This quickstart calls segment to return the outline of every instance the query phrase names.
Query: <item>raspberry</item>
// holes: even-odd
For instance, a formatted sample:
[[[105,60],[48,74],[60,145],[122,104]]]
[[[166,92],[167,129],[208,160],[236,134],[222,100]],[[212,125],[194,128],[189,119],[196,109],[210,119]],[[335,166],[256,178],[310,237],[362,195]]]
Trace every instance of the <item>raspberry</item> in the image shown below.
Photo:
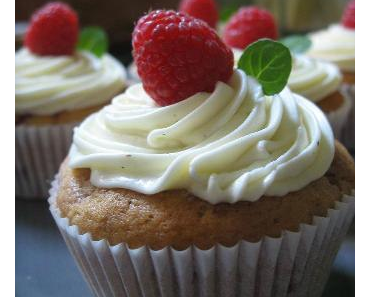
[[[51,2],[41,8],[32,15],[31,21],[25,37],[25,46],[32,52],[39,55],[69,55],[73,54],[77,43],[79,27],[77,14],[66,4],[58,2]]]
[[[233,71],[233,55],[231,50],[224,44],[215,31],[203,21],[182,13],[171,11],[158,10],[150,13],[139,20],[134,30],[132,39],[134,60],[137,66],[139,75],[142,80],[144,89],[158,104],[163,106],[173,104],[202,91],[212,92],[218,81],[227,82]]]
[[[346,28],[355,29],[355,1],[352,1],[348,3],[342,17],[342,25],[346,27]]]
[[[242,49],[245,49],[250,44],[262,38],[277,39],[278,35],[277,27],[274,19],[271,13],[263,9],[257,7],[251,6],[249,7],[241,7],[236,14],[234,14],[226,25],[224,30],[223,37],[225,43],[231,47]]]
[[[202,20],[206,22],[210,27],[215,28],[218,20],[218,12],[216,3],[212,0],[181,0],[179,7],[179,11],[187,14],[191,16]]]

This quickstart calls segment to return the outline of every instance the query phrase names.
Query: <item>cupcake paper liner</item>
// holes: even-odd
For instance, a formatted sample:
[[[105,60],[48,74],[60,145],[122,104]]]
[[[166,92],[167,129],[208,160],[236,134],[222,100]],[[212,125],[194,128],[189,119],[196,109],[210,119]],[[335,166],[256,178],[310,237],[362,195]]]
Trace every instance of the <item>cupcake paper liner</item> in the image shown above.
[[[352,105],[350,110],[349,113],[348,119],[344,127],[342,132],[341,139],[343,143],[349,150],[353,152],[355,149],[355,85],[345,85],[342,87],[342,91],[351,101]]]
[[[341,107],[334,111],[329,113],[325,113],[325,114],[331,125],[335,138],[336,138],[342,141],[343,139],[343,135],[345,126],[348,122],[349,117],[352,107],[352,101],[350,97],[347,93],[348,92],[341,91],[341,93],[344,99],[344,101]]]
[[[329,210],[326,217],[314,217],[312,224],[301,224],[299,232],[284,231],[279,238],[265,237],[258,242],[241,241],[232,247],[226,247],[219,244],[207,250],[202,250],[194,246],[181,251],[168,247],[158,250],[153,250],[146,245],[132,250],[124,243],[112,246],[105,240],[94,241],[90,233],[80,234],[78,227],[70,224],[68,218],[62,218],[56,204],[56,197],[58,189],[58,178],[55,178],[50,191],[50,210],[61,233],[68,247],[95,296],[127,296],[131,297],[142,296],[178,296],[182,297],[209,296],[320,296],[330,272],[331,265],[342,240],[351,224],[354,214],[354,196],[344,195],[341,202],[336,202],[335,207]]]
[[[47,199],[51,182],[58,171],[60,165],[67,154],[72,140],[73,128],[78,124],[74,123],[67,124],[40,126],[34,126],[20,125],[15,127],[15,196],[24,199]]]

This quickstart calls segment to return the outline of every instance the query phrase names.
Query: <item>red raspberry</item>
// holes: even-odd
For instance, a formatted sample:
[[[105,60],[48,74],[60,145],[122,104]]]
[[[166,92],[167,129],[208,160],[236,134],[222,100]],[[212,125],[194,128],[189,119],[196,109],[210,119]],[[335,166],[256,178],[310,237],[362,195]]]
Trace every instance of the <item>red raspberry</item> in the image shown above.
[[[179,7],[179,11],[187,14],[196,18],[200,19],[204,21],[210,26],[215,29],[218,18],[218,12],[216,3],[212,0],[182,0],[180,3]]]
[[[224,30],[223,37],[225,43],[231,47],[242,49],[244,49],[250,44],[262,38],[278,39],[278,32],[276,24],[272,14],[265,10],[253,6],[248,7],[241,7],[236,14],[234,14],[226,25]]]
[[[134,30],[132,39],[134,60],[138,69],[138,73],[142,80],[144,89],[158,104],[163,106],[173,104],[202,91],[210,92],[214,90],[215,84],[219,81],[227,82],[233,71],[233,56],[232,52],[209,26],[203,21],[181,13],[173,11],[156,10],[150,13],[139,20]]]
[[[60,2],[52,2],[47,4],[35,12],[33,15],[25,37],[25,46],[32,52],[39,55],[71,55],[75,50],[79,30],[78,17],[75,11],[65,4]]]
[[[349,2],[344,11],[342,18],[342,25],[346,27],[351,29],[355,29],[355,1],[350,1],[352,2]]]

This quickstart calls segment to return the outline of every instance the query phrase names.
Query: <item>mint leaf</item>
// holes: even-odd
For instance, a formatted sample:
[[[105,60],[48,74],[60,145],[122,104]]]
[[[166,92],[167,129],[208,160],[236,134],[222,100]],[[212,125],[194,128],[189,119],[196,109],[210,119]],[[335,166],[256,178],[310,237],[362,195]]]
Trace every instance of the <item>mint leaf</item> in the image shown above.
[[[286,46],[294,53],[303,53],[307,51],[311,46],[312,43],[308,36],[304,35],[293,35],[280,39],[281,44],[282,43]]]
[[[268,39],[261,39],[249,45],[244,51],[238,63],[238,68],[242,70],[249,75],[257,79],[261,85],[265,95],[271,95],[276,94],[283,90],[287,83],[292,67],[292,59],[290,51],[286,46],[279,42]]]
[[[236,4],[232,5],[228,5],[223,7],[220,12],[220,16],[219,18],[221,22],[227,22],[230,18],[238,9],[238,5],[234,5]]]
[[[103,29],[99,27],[92,26],[90,27],[86,27],[82,29],[79,35],[79,41],[78,39],[77,49],[89,51],[98,57],[104,56],[102,55],[107,52],[108,46],[108,39],[107,35]]]

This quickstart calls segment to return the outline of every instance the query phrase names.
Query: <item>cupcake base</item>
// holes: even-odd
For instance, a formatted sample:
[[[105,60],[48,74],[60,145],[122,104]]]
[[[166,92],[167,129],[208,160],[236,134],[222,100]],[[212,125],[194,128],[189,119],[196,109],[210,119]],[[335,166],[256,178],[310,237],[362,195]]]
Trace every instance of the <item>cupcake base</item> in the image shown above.
[[[96,296],[264,296],[320,296],[330,272],[330,268],[340,244],[352,221],[354,214],[354,196],[344,195],[341,202],[336,202],[334,209],[330,209],[326,217],[314,217],[312,224],[301,224],[299,232],[283,231],[281,236],[277,238],[265,237],[257,242],[242,241],[231,247],[216,245],[205,251],[193,246],[181,251],[176,250],[169,246],[159,250],[153,250],[146,246],[131,249],[124,243],[112,246],[105,240],[94,241],[89,233],[80,234],[77,226],[71,226],[68,218],[62,218],[56,204],[56,199],[59,185],[57,177],[52,184],[49,200],[51,213],[82,273]]]
[[[342,72],[343,78],[343,83],[348,84],[354,85],[355,83],[355,72]]]

